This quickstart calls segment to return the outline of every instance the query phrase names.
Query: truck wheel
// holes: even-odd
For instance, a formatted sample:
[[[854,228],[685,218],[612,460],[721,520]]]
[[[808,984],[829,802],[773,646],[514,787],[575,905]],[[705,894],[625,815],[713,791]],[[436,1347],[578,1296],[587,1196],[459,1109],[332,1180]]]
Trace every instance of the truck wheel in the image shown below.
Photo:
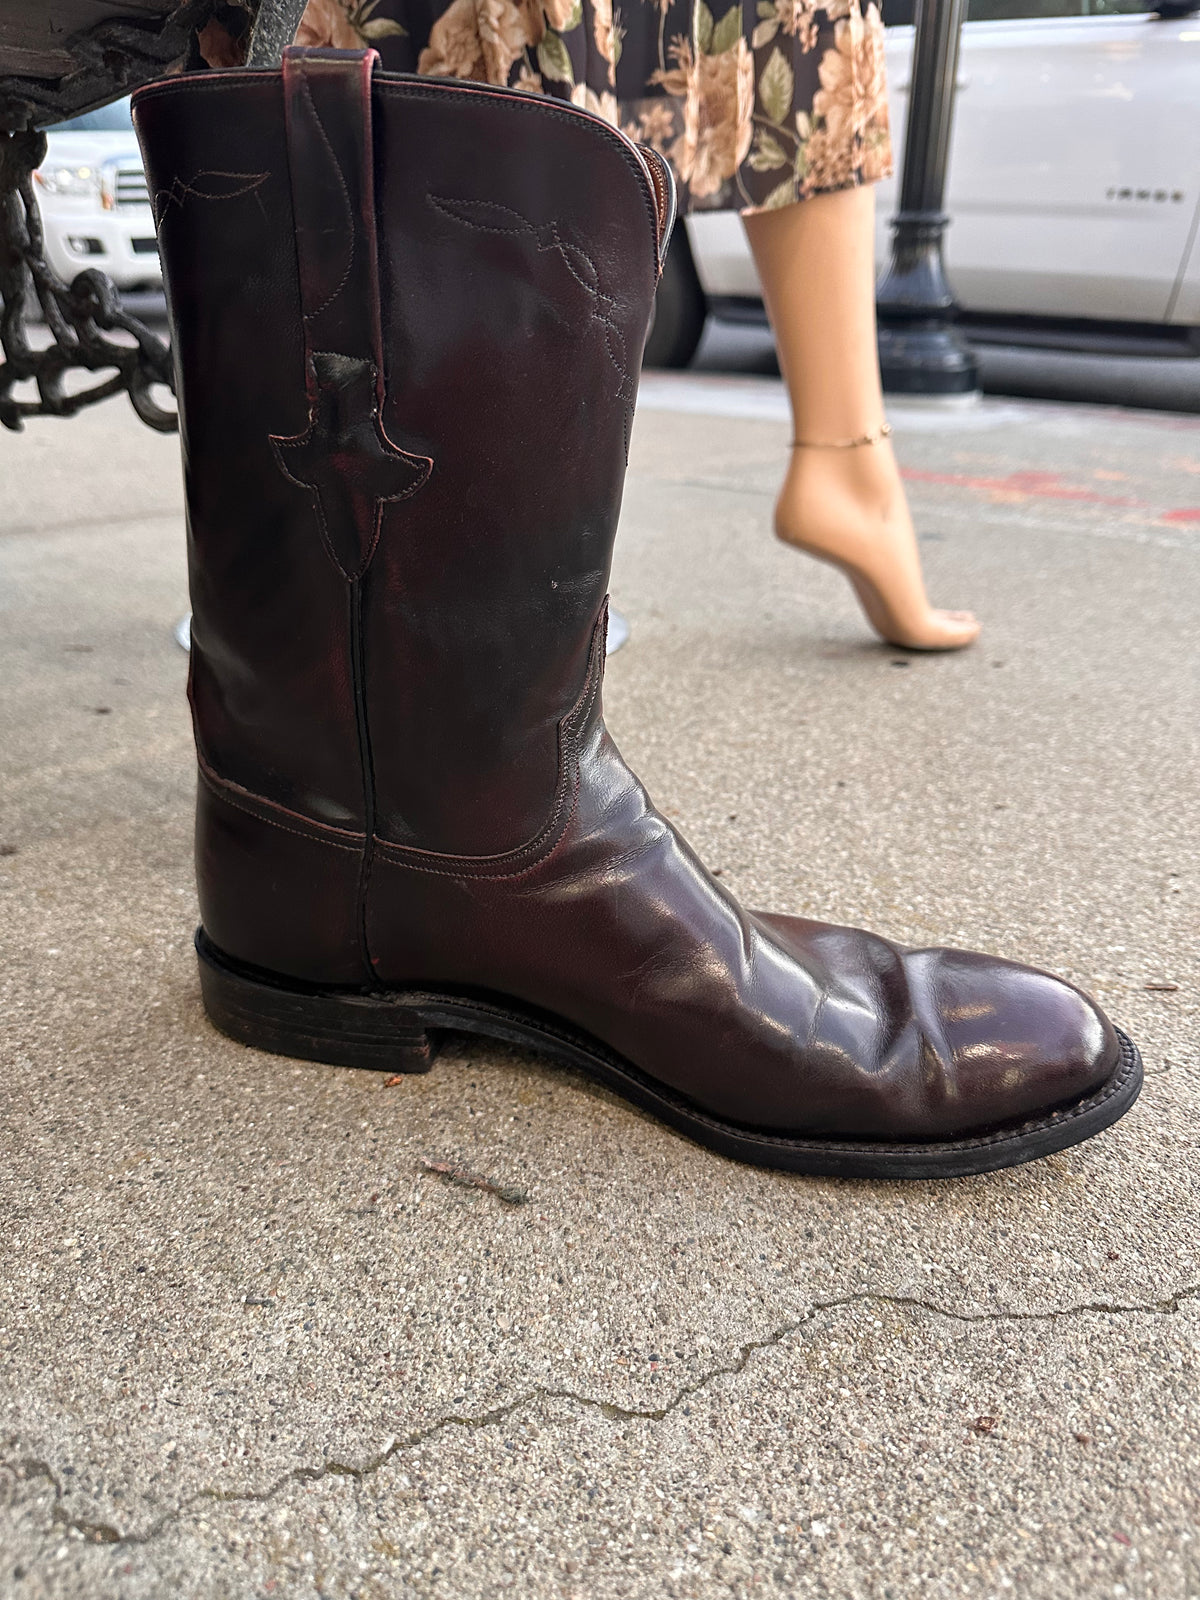
[[[700,342],[707,317],[707,302],[696,271],[682,218],[674,229],[663,273],[656,293],[652,323],[643,358],[644,365],[652,367],[683,368],[689,364]]]

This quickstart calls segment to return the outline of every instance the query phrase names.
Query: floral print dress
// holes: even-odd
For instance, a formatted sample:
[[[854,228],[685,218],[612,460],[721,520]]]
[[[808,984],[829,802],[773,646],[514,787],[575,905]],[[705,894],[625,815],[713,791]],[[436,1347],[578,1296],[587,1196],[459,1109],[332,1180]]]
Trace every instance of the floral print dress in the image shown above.
[[[891,171],[882,20],[874,0],[683,0],[431,0],[309,0],[296,42],[339,48],[376,47],[389,70],[474,79],[560,97],[598,113],[668,157],[679,181],[681,205],[692,210],[765,210],[881,178]]]

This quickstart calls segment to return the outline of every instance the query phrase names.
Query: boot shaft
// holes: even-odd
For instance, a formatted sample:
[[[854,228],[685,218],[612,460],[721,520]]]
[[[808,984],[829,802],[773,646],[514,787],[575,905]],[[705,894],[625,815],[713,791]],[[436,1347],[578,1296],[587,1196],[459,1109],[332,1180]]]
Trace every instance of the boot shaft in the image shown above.
[[[574,108],[505,90],[372,75],[373,53],[291,52],[282,72],[231,72],[155,85],[137,97],[136,115],[157,215],[178,367],[194,618],[191,692],[201,767],[226,787],[356,839],[377,837],[422,851],[478,858],[517,850],[545,824],[559,788],[561,724],[581,698],[609,572],[640,359],[667,228],[667,193],[659,166],[608,125]]]

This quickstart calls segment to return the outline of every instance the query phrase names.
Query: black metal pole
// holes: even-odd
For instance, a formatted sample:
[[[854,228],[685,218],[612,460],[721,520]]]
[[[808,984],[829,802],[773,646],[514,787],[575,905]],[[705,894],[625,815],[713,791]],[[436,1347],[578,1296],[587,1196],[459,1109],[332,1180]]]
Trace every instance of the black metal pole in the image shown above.
[[[941,239],[950,220],[944,209],[961,28],[968,0],[918,0],[899,206],[893,221],[892,259],[877,289],[880,362],[885,392],[921,394],[960,394],[978,389],[978,370],[973,354],[953,324],[955,302],[944,272]]]

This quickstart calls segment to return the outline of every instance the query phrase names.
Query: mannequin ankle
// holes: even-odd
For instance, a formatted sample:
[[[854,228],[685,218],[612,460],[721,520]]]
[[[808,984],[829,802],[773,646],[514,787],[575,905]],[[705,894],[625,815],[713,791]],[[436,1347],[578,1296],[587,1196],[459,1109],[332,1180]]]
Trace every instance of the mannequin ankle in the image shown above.
[[[779,499],[781,511],[794,513],[799,500],[801,513],[806,506],[816,513],[823,505],[844,513],[852,509],[860,515],[887,519],[906,509],[905,493],[895,458],[886,440],[868,447],[846,450],[793,449]]]

